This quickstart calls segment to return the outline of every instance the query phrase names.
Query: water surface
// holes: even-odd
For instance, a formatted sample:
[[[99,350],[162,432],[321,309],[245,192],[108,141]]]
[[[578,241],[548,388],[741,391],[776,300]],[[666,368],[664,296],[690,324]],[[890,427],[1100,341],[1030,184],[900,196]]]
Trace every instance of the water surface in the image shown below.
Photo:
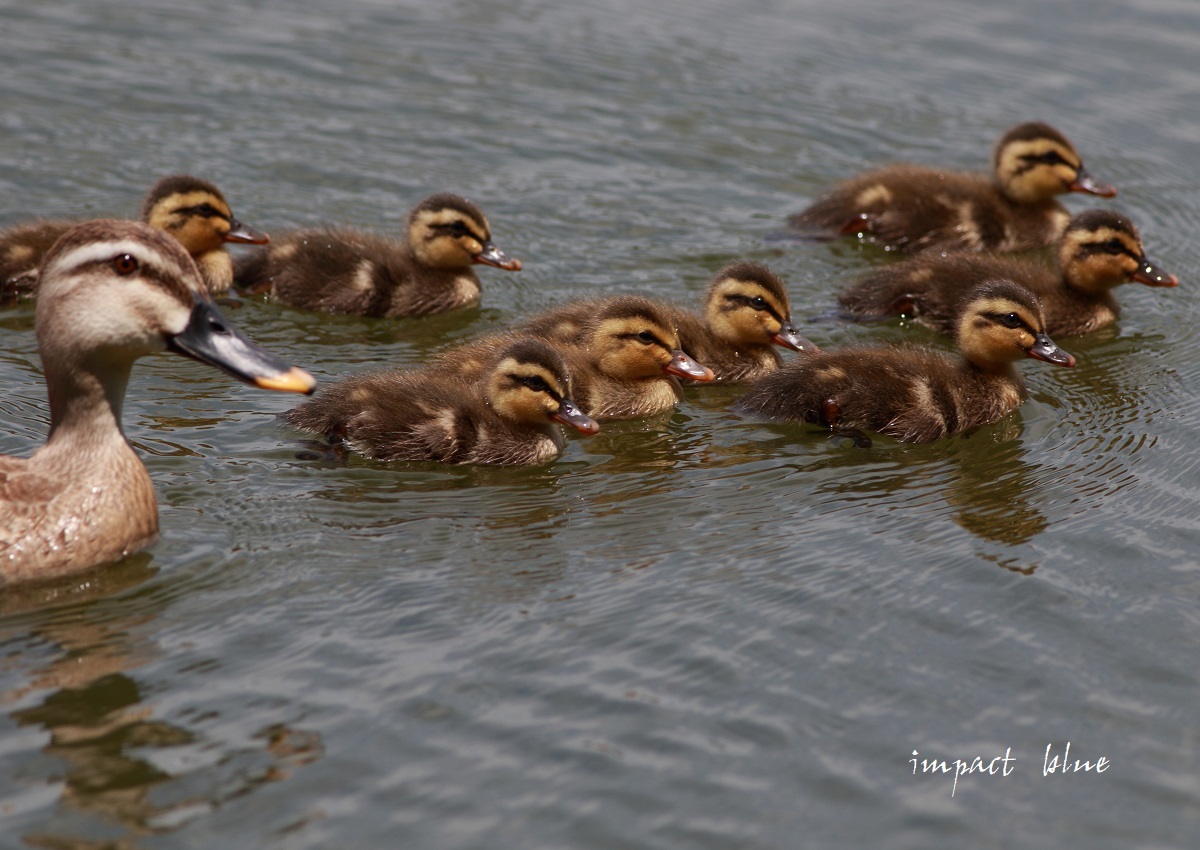
[[[1115,204],[1140,225],[1151,257],[1183,280],[1176,291],[1126,286],[1120,323],[1088,338],[1057,340],[1079,359],[1075,370],[1024,365],[1032,397],[1015,416],[970,435],[915,448],[880,439],[863,451],[800,428],[750,423],[729,412],[736,388],[693,388],[675,414],[571,440],[560,461],[527,471],[303,460],[303,442],[273,420],[295,400],[252,390],[167,354],[139,362],[128,394],[125,424],[159,491],[163,538],[149,553],[66,586],[4,596],[0,625],[0,846],[11,847],[994,847],[1192,847],[1200,828],[1196,657],[1200,646],[1196,294],[1200,251],[1198,9],[1182,0],[1121,3],[841,2],[549,2],[139,3],[0,3],[1,226],[40,216],[134,215],[148,185],[178,170],[215,180],[243,220],[269,231],[326,221],[397,233],[411,204],[435,190],[464,192],[488,212],[497,243],[526,263],[519,275],[485,269],[482,307],[418,322],[315,316],[251,299],[228,312],[250,336],[329,380],[383,363],[416,364],[442,346],[562,299],[605,291],[645,292],[694,305],[715,270],[740,257],[765,261],[787,280],[801,329],[824,347],[878,339],[941,342],[917,327],[811,323],[850,275],[891,258],[873,246],[780,244],[763,238],[836,178],[895,158],[981,169],[998,134],[1019,120],[1046,119],[1070,135],[1093,173],[1121,188]],[[48,424],[29,305],[0,312],[0,451],[27,454]],[[949,777],[912,773],[913,750],[930,759],[1013,756],[1010,775]],[[1042,776],[1047,744],[1059,755],[1070,741],[1072,758],[1112,762],[1104,773]]]

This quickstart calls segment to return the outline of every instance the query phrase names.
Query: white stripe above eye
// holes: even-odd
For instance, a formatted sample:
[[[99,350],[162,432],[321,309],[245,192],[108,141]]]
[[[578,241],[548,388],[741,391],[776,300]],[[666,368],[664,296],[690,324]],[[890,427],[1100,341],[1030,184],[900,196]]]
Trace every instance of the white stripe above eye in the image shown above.
[[[159,252],[143,242],[129,239],[91,242],[79,246],[58,257],[54,264],[45,272],[65,273],[74,268],[85,266],[97,262],[106,261],[122,254],[130,254],[138,258],[140,262],[147,263],[163,269],[169,269],[178,265],[171,262]]]

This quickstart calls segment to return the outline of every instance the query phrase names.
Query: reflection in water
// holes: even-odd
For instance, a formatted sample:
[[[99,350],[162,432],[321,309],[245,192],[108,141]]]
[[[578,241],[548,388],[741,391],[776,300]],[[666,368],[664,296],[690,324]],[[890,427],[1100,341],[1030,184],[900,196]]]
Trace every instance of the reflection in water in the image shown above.
[[[5,592],[0,608],[0,630],[12,633],[16,627],[58,648],[52,660],[28,675],[28,683],[0,693],[0,706],[28,701],[37,692],[49,691],[37,704],[10,712],[16,725],[44,729],[48,738],[41,751],[55,767],[40,772],[62,790],[52,813],[39,818],[39,828],[20,837],[27,846],[61,848],[123,848],[136,846],[140,837],[173,830],[229,797],[244,794],[265,783],[287,780],[298,766],[314,761],[322,755],[322,744],[317,734],[276,723],[255,734],[267,758],[234,779],[200,783],[209,793],[182,792],[182,786],[194,787],[189,775],[178,776],[156,764],[155,755],[174,748],[206,746],[197,733],[153,717],[154,706],[145,702],[141,686],[132,672],[157,657],[158,649],[144,637],[157,615],[140,606],[134,615],[121,616],[108,601],[112,594],[135,587],[155,574],[145,554],[89,575]]]

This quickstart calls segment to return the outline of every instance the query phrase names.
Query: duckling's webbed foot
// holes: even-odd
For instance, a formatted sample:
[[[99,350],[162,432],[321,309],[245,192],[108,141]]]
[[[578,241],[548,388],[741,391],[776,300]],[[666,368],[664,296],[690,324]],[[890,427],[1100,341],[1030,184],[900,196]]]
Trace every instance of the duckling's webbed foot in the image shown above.
[[[873,218],[864,212],[853,216],[847,220],[839,227],[837,231],[840,236],[847,236],[862,233],[870,233],[873,229]]]

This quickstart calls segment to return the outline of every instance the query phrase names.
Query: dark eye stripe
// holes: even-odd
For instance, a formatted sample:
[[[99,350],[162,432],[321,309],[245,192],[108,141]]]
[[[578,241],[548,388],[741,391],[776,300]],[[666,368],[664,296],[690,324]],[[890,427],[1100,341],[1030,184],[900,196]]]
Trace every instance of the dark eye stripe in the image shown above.
[[[731,294],[726,296],[727,301],[747,306],[755,310],[764,310],[782,324],[787,320],[773,307],[771,303],[763,299],[763,307],[758,307],[753,304],[756,297],[752,297],[738,294]]]
[[[175,214],[189,216],[198,216],[206,218],[219,218],[229,222],[230,217],[208,204],[204,203],[190,207],[183,207],[175,209]]]
[[[1038,332],[1033,328],[1017,313],[1010,311],[1003,313],[985,313],[986,318],[995,323],[1007,327],[1019,327],[1024,329],[1036,336]],[[1010,315],[1016,316],[1017,324],[1016,326],[1009,325],[1006,318]]]
[[[1120,240],[1114,240],[1097,241],[1082,243],[1080,247],[1082,251],[1090,254],[1127,255],[1138,261],[1142,260],[1140,254],[1132,250]]]

